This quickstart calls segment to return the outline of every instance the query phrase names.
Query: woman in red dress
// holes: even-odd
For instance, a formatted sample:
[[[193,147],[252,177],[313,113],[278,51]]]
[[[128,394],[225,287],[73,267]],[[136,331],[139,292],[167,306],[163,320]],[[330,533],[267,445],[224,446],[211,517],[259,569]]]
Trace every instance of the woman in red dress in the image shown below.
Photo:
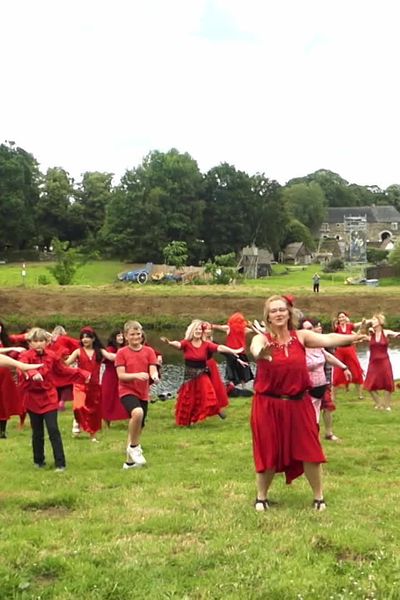
[[[361,386],[363,382],[363,371],[359,361],[355,347],[349,344],[347,347],[338,347],[334,355],[350,369],[351,376],[351,382],[355,385],[359,398],[362,399]],[[334,332],[340,334],[351,336],[355,335],[355,331],[362,323],[351,323],[348,314],[341,310],[337,315],[334,325]],[[339,368],[334,368],[333,375],[333,389],[344,386],[348,389],[349,383],[343,370]]]
[[[71,353],[79,347],[79,340],[76,339],[68,335],[65,329],[62,325],[56,325],[51,333],[51,340],[47,348],[55,353],[58,358],[64,361]],[[62,377],[56,376],[55,381],[59,402],[59,410],[65,410],[65,401],[71,401],[73,398],[72,385],[66,385],[65,381]]]
[[[246,343],[246,335],[253,332],[248,321],[245,318],[242,313],[236,312],[230,316],[226,325],[219,325],[213,324],[212,329],[226,332],[226,345],[231,348],[244,348],[239,357],[239,362],[235,357],[230,354],[226,354],[226,379],[231,385],[236,386],[240,384],[244,387],[244,384],[254,379],[252,371],[249,365],[249,361],[245,353]]]
[[[317,510],[324,510],[326,506],[323,496],[321,463],[326,461],[321,447],[315,413],[309,393],[310,383],[306,362],[305,348],[332,347],[346,345],[351,341],[357,341],[366,338],[359,333],[349,340],[349,336],[334,334],[319,334],[309,330],[296,331],[293,313],[293,306],[283,296],[272,296],[265,303],[264,317],[268,331],[257,335],[252,339],[251,350],[257,361],[257,369],[251,419],[254,459],[257,476],[257,496],[254,507],[258,512],[269,509],[267,493],[276,472],[285,472],[287,484],[304,472],[312,489],[314,496],[313,506]]]
[[[391,397],[395,388],[392,368],[388,352],[388,337],[400,337],[400,333],[388,329],[384,329],[385,317],[382,313],[375,313],[371,320],[371,328],[369,340],[369,344],[370,354],[366,378],[364,382],[364,389],[368,390],[374,400],[376,409],[391,411]],[[381,390],[384,394],[382,399],[379,394]]]
[[[217,363],[211,355],[207,362],[207,366],[209,373],[209,375],[217,397],[219,409],[218,416],[225,420],[226,416],[223,410],[225,408],[229,405],[229,400],[226,388],[221,378]],[[202,323],[203,333],[203,339],[206,341],[213,341],[212,329],[212,325],[207,322]]]
[[[101,382],[102,404],[102,418],[109,426],[111,421],[124,420],[128,419],[126,410],[120,401],[118,390],[118,379],[116,369],[113,361],[106,359],[104,361],[105,367]],[[123,330],[115,330],[109,337],[106,349],[108,352],[116,354],[117,351],[125,345],[124,335]]]
[[[180,341],[171,341],[162,336],[162,341],[182,351],[184,355],[185,365],[184,381],[178,392],[176,407],[176,425],[187,426],[218,414],[220,410],[218,399],[207,369],[207,361],[214,352],[221,352],[236,355],[241,352],[244,348],[233,349],[223,345],[218,345],[212,342],[203,340],[204,333],[201,320],[195,319],[187,328],[184,339]]]
[[[81,428],[89,434],[92,442],[97,442],[96,434],[101,428],[101,420],[102,416],[101,405],[100,367],[104,357],[110,360],[115,360],[115,355],[108,352],[103,348],[101,342],[93,328],[87,326],[81,329],[80,336],[80,341],[81,347],[73,352],[64,363],[70,365],[76,362],[79,368],[91,373],[90,381],[85,384],[74,384],[73,389],[73,408],[76,424],[74,421],[73,430],[73,435],[79,435]]]
[[[11,416],[17,415],[21,417],[24,413],[23,402],[10,368],[2,367],[0,369],[0,439],[4,439],[8,436],[6,432],[7,426],[7,422]],[[5,327],[4,323],[0,321],[0,347],[3,353],[11,353],[14,358],[18,355],[18,353],[26,349],[22,347],[12,347],[13,344],[24,342],[27,334],[16,335],[14,336],[9,336]]]

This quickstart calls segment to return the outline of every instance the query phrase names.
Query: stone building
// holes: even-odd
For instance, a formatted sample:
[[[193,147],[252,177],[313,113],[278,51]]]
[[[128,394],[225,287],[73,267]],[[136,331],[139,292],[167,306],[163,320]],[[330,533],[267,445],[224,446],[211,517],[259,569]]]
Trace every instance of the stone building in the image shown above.
[[[346,240],[347,235],[345,221],[351,217],[354,218],[366,219],[367,225],[367,244],[375,245],[380,244],[385,240],[389,239],[395,242],[400,232],[400,214],[394,206],[388,205],[382,205],[380,206],[350,207],[331,207],[327,209],[327,216],[320,229],[320,236],[327,239],[332,238],[339,241]]]

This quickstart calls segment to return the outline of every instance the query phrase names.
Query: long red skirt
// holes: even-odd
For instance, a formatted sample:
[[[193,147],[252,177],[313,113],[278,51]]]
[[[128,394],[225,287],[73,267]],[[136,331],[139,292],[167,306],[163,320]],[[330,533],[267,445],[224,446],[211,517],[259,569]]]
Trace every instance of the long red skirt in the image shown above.
[[[253,442],[253,453],[256,472],[262,473],[266,470],[272,470],[285,473],[287,484],[304,473],[303,462],[318,463],[326,462],[320,442],[318,428],[315,417],[315,413],[310,396],[306,395],[300,400],[287,400],[256,394],[253,399],[251,422]]]
[[[209,374],[211,382],[214,388],[218,403],[219,409],[221,410],[229,405],[229,400],[226,388],[221,378],[218,368],[217,362],[213,359],[209,359],[207,362],[207,366],[209,370]]]
[[[216,394],[208,374],[202,374],[195,378],[183,383],[178,392],[176,407],[176,424],[182,426],[186,426],[205,419],[210,416],[217,415],[220,411]]]
[[[74,384],[73,389],[73,407],[75,418],[78,422],[81,429],[92,435],[101,429],[101,386],[98,384]]]
[[[11,371],[7,368],[0,368],[0,420],[7,420],[14,415],[22,415],[23,411],[22,398],[14,381]]]
[[[101,385],[102,397],[102,418],[107,421],[125,420],[128,418],[126,410],[120,400],[118,390],[118,380],[115,367],[112,364],[112,370],[106,368],[104,372]]]
[[[333,386],[337,387],[340,386],[344,386],[348,387],[350,383],[359,384],[363,384],[363,371],[361,366],[354,346],[350,346],[346,347],[340,347],[336,348],[335,356],[347,366],[351,373],[352,377],[351,382],[348,382],[345,377],[343,370],[335,367],[333,373]]]

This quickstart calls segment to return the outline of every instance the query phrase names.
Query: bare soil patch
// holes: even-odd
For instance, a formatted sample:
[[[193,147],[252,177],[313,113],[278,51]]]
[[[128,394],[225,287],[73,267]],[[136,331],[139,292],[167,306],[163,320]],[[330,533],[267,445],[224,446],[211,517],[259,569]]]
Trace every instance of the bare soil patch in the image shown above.
[[[263,297],[229,296],[218,295],[218,290],[214,295],[188,296],[179,295],[175,296],[127,294],[123,291],[113,291],[94,288],[76,291],[71,288],[51,289],[30,289],[15,288],[0,290],[0,316],[6,320],[8,315],[26,317],[58,315],[91,319],[116,315],[145,316],[149,317],[170,316],[196,318],[223,319],[234,311],[241,311],[249,318],[261,318],[263,307]],[[346,310],[355,318],[371,314],[378,309],[388,315],[399,315],[399,302],[397,297],[389,294],[361,293],[355,287],[354,294],[335,295],[313,294],[299,297],[296,303],[298,307],[307,312],[317,315],[334,315],[341,310]]]

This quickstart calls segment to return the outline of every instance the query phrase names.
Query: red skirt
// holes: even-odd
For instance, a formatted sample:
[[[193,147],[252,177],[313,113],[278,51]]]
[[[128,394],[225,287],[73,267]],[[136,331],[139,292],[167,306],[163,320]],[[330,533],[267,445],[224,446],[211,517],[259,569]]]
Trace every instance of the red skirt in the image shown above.
[[[352,378],[351,382],[348,382],[345,377],[343,370],[335,367],[333,374],[333,386],[344,386],[348,387],[349,383],[359,384],[363,384],[363,372],[355,349],[352,345],[347,347],[337,347],[335,354],[336,358],[343,362],[351,372]]]
[[[102,399],[102,418],[107,421],[127,420],[128,416],[126,410],[120,400],[118,390],[118,380],[115,368],[113,367],[113,371],[106,369],[103,376],[101,385]]]
[[[328,384],[328,386],[323,397],[322,398],[321,406],[321,410],[325,410],[329,412],[333,412],[336,410],[336,406],[332,398],[331,388]]]
[[[253,442],[253,453],[256,472],[260,473],[270,469],[278,473],[284,471],[287,484],[304,473],[303,462],[318,463],[326,462],[319,439],[319,432],[315,417],[315,413],[310,396],[306,395],[300,400],[287,400],[256,394],[253,399],[251,423]]]
[[[217,415],[220,411],[217,397],[209,376],[206,373],[201,375],[183,383],[178,392],[176,407],[176,424],[182,426],[187,426],[191,424],[205,419],[210,416]]]
[[[220,410],[221,410],[229,405],[229,400],[226,388],[221,378],[216,361],[213,359],[209,359],[207,362],[207,366],[209,370],[209,374],[211,382],[214,388]]]
[[[0,368],[0,420],[8,420],[13,415],[20,415],[23,413],[22,398],[14,381],[11,371],[7,368]]]
[[[389,357],[385,357],[385,358],[373,360],[369,362],[366,379],[363,387],[369,391],[377,391],[384,390],[389,392],[393,392],[395,388],[394,384],[392,366]]]
[[[90,434],[94,434],[101,429],[101,388],[99,384],[92,384],[74,384],[73,389],[73,407],[75,418],[82,429]]]

